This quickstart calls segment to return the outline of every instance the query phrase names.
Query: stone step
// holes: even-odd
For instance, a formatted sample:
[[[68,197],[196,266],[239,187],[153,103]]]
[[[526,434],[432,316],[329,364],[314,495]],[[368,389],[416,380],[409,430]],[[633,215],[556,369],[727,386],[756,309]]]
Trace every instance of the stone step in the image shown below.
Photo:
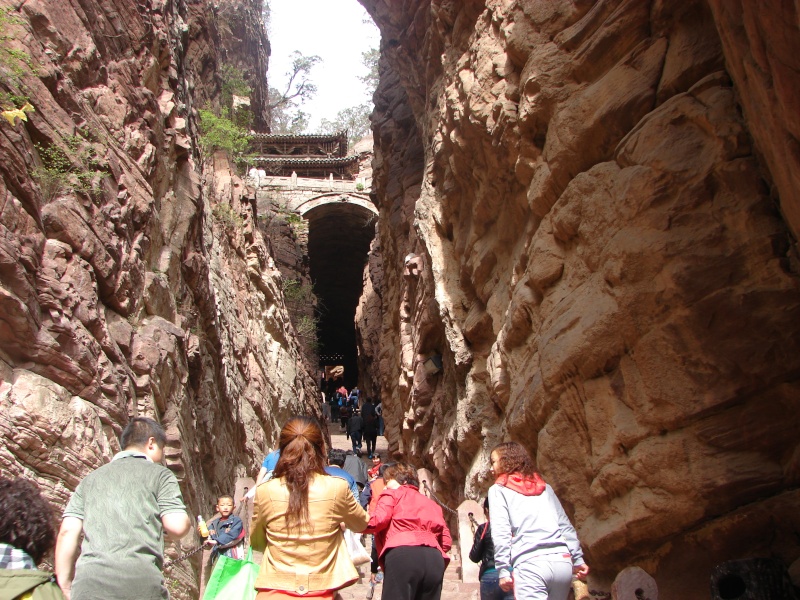
[[[446,592],[451,592],[459,594],[463,596],[467,596],[473,592],[478,592],[480,587],[479,583],[470,583],[450,581],[443,581],[443,594]]]
[[[445,581],[442,590],[441,600],[479,600],[479,584],[475,583],[465,583],[450,581]],[[339,592],[343,600],[366,600],[370,587],[368,583],[369,578],[365,577],[362,583],[358,583],[344,589]],[[383,588],[383,584],[378,584],[375,588],[373,600],[380,600]]]

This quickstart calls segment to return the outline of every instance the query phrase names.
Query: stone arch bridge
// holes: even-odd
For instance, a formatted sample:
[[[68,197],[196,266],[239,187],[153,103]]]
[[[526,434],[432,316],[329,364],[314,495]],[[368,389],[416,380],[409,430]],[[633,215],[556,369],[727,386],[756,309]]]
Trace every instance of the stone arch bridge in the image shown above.
[[[319,302],[317,336],[321,355],[339,355],[345,368],[345,379],[354,385],[357,369],[356,335],[354,321],[356,307],[363,287],[363,271],[374,234],[378,210],[368,193],[369,178],[360,177],[350,180],[309,177],[267,175],[263,170],[251,169],[247,182],[255,188],[259,214],[267,214],[270,210],[299,215],[307,225],[307,256],[308,274],[314,286],[314,292]],[[304,263],[304,256],[298,263]]]

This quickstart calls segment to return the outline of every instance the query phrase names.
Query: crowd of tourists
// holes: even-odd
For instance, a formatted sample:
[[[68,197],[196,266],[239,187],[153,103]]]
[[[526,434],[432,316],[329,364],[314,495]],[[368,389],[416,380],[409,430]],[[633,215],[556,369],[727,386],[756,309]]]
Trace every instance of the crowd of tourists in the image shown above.
[[[376,582],[383,577],[382,600],[440,600],[452,539],[440,505],[421,493],[416,469],[407,463],[383,463],[372,445],[371,469],[353,452],[326,448],[324,433],[316,419],[300,416],[291,418],[280,431],[277,450],[266,456],[254,490],[248,549],[243,520],[234,514],[237,503],[233,495],[223,494],[216,501],[217,518],[207,523],[201,518],[197,528],[216,562],[210,577],[219,584],[232,573],[246,573],[234,565],[252,566],[240,591],[209,596],[210,583],[205,598],[263,600],[334,599],[338,591],[358,581],[357,563],[371,561],[370,599]],[[158,600],[170,598],[162,573],[164,537],[178,541],[193,528],[175,475],[161,464],[166,443],[165,431],[151,418],[134,418],[121,433],[121,453],[83,479],[67,504],[56,539],[52,510],[33,482],[0,478],[0,509],[7,517],[0,522],[0,600],[110,600]],[[491,454],[491,469],[496,479],[485,502],[487,521],[477,529],[469,558],[480,563],[481,600],[512,598],[566,600],[573,575],[585,580],[588,572],[575,531],[550,486],[543,481],[524,447],[512,441],[497,446]],[[55,576],[36,567],[55,546]],[[359,540],[364,533],[372,535],[372,560]],[[260,564],[253,562],[252,551],[264,552]],[[351,439],[359,430],[347,427]]]
[[[362,399],[361,391],[356,386],[349,392],[342,384],[338,387],[328,384],[328,392],[324,393],[323,408],[323,416],[332,423],[340,422],[340,430],[345,432],[347,437],[351,442],[353,451],[356,456],[360,456],[363,450],[371,460],[375,452],[377,437],[384,434],[384,426],[381,402],[375,403],[373,399],[367,397]]]

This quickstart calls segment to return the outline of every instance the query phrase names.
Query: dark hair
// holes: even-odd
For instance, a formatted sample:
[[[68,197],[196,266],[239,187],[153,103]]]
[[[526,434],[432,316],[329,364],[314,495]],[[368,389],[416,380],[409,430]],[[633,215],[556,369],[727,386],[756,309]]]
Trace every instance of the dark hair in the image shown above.
[[[489,508],[489,499],[487,495],[483,503],[483,508],[484,510],[488,510]]]
[[[235,501],[232,495],[224,494],[217,497],[217,503],[218,505],[220,501],[224,499],[229,499],[235,505]]]
[[[520,444],[516,442],[504,442],[495,447],[492,452],[497,453],[500,472],[497,474],[519,473],[523,475],[533,476],[536,472],[534,463],[526,449]]]
[[[121,436],[120,441],[123,450],[132,447],[145,447],[151,437],[154,438],[157,445],[163,449],[166,445],[166,434],[163,428],[156,422],[152,419],[144,417],[137,417],[132,419],[124,429]]]
[[[412,466],[405,463],[397,463],[390,466],[383,471],[383,477],[386,481],[393,480],[397,481],[400,485],[407,484],[419,487],[419,481],[417,475],[417,470]]]
[[[0,521],[0,542],[8,544],[27,553],[37,565],[42,559],[55,545],[56,535],[53,512],[48,502],[42,497],[38,488],[33,482],[20,478],[12,480],[0,478],[0,514],[4,515]]]
[[[343,467],[345,462],[346,456],[345,451],[338,449],[331,449],[328,453],[328,462],[339,467]]]
[[[382,463],[379,468],[378,472],[380,477],[383,478],[386,472],[390,467],[393,467],[397,464],[393,462],[388,462],[386,463]]]
[[[289,491],[289,501],[285,516],[287,529],[297,526],[310,526],[310,519],[308,501],[309,482],[313,474],[324,474],[325,459],[324,440],[321,429],[316,420],[302,415],[290,419],[282,429],[279,438],[280,457],[274,471],[274,477],[283,479]]]

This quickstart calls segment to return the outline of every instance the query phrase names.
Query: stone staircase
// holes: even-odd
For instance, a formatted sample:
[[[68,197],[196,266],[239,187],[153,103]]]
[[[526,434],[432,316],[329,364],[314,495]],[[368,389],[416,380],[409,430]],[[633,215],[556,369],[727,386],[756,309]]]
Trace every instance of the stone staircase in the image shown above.
[[[479,583],[463,583],[460,578],[460,565],[458,559],[458,550],[455,546],[451,552],[451,561],[445,572],[441,600],[479,600]],[[370,589],[369,581],[370,577],[369,564],[359,567],[360,578],[357,583],[339,592],[343,600],[366,600]],[[378,584],[375,589],[373,600],[380,600],[382,592],[383,584]]]
[[[442,594],[442,600],[479,600],[479,583],[467,583],[461,581],[461,567],[459,559],[459,551],[457,546],[454,546],[450,553],[452,559],[445,572]]]

